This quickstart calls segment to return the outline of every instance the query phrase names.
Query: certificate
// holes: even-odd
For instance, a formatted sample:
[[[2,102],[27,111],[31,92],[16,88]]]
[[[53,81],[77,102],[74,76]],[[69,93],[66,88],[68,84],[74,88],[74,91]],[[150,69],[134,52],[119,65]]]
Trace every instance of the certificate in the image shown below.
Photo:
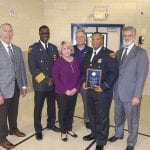
[[[98,69],[100,70],[96,69],[87,69],[86,84],[87,88],[95,88],[96,86],[100,86],[101,82],[101,78],[102,70]]]

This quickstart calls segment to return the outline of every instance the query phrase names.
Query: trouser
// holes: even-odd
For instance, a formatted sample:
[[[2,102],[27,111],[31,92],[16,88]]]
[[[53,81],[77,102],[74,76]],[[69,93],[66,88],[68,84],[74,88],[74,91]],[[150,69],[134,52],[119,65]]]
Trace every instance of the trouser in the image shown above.
[[[15,89],[14,96],[12,98],[4,99],[4,104],[0,105],[0,143],[3,143],[6,139],[7,134],[8,136],[9,129],[11,131],[9,132],[15,131],[17,128],[17,123],[18,109],[19,101],[20,91],[17,85],[17,82],[15,85]],[[7,126],[7,120],[8,118],[8,125]],[[8,130],[8,126],[9,125],[9,128]]]
[[[134,106],[133,107],[131,101],[127,102],[124,102],[119,99],[118,99],[116,100],[115,101],[115,136],[117,137],[121,137],[123,136],[124,124],[125,126],[125,121],[127,118],[128,126],[128,133],[129,133],[127,141],[127,145],[132,146],[134,146],[136,144],[138,135],[139,122],[140,114],[140,105]]]
[[[90,119],[90,125],[92,132],[92,133],[96,140],[96,145],[106,145],[108,137],[109,131],[109,113],[112,100],[112,93],[111,91],[99,93],[95,92],[92,90],[88,90],[87,99],[89,119]]]
[[[35,130],[37,133],[42,132],[42,126],[41,121],[42,109],[44,104],[45,98],[47,101],[47,126],[51,128],[52,127],[54,126],[56,118],[55,103],[55,92],[53,91],[35,91],[34,100],[34,126]]]
[[[75,108],[77,96],[77,94],[76,94],[72,96],[63,95],[57,94],[58,110],[59,108],[58,113],[58,115],[60,128],[62,133],[66,133],[67,131],[71,131],[72,129],[72,125],[73,119]]]
[[[82,86],[80,90],[80,91],[82,98],[84,109],[84,113],[83,111],[84,115],[83,113],[84,121],[85,123],[89,122],[89,119],[87,107],[87,91],[85,88],[84,90]]]

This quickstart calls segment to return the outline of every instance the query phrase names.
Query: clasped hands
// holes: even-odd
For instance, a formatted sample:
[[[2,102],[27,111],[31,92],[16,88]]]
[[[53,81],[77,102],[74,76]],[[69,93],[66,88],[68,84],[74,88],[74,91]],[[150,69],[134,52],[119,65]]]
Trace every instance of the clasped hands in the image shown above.
[[[66,90],[65,94],[68,96],[72,96],[78,91],[76,90],[78,89],[74,88],[71,90]]]

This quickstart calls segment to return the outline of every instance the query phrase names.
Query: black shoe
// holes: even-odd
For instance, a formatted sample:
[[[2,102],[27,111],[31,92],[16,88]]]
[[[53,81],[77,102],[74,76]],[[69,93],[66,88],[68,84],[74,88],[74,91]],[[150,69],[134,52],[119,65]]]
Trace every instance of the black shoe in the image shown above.
[[[36,139],[38,140],[42,140],[43,138],[43,136],[41,132],[40,133],[36,133]]]
[[[48,131],[49,130],[53,130],[55,132],[60,132],[60,128],[59,128],[54,125],[55,126],[51,127],[47,126]]]
[[[95,150],[103,150],[104,145],[97,145]]]
[[[108,141],[110,142],[114,142],[120,139],[123,139],[123,135],[122,137],[117,137],[113,136],[109,138]]]
[[[86,128],[89,129],[90,129],[90,123],[89,122],[85,122]]]
[[[61,140],[65,142],[69,141],[68,140],[67,134],[66,133],[64,137],[63,138],[64,133],[61,133]]]
[[[94,136],[91,134],[84,136],[83,139],[85,141],[89,141],[94,139]]]
[[[75,138],[79,137],[78,136],[77,134],[71,131],[67,131],[67,134]]]
[[[9,133],[10,135],[14,135],[18,137],[25,137],[26,135],[26,134],[22,132],[18,129],[13,130],[15,131],[10,131]]]
[[[126,150],[134,150],[134,146],[128,146],[127,145]]]

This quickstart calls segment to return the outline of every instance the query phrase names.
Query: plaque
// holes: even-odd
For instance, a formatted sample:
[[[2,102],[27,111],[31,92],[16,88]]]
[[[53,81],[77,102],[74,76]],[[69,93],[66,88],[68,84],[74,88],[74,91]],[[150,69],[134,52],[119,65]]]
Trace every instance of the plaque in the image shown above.
[[[101,78],[102,70],[98,69],[100,70],[96,69],[87,69],[87,73],[86,84],[87,88],[95,88],[96,86],[100,86],[101,82]]]

